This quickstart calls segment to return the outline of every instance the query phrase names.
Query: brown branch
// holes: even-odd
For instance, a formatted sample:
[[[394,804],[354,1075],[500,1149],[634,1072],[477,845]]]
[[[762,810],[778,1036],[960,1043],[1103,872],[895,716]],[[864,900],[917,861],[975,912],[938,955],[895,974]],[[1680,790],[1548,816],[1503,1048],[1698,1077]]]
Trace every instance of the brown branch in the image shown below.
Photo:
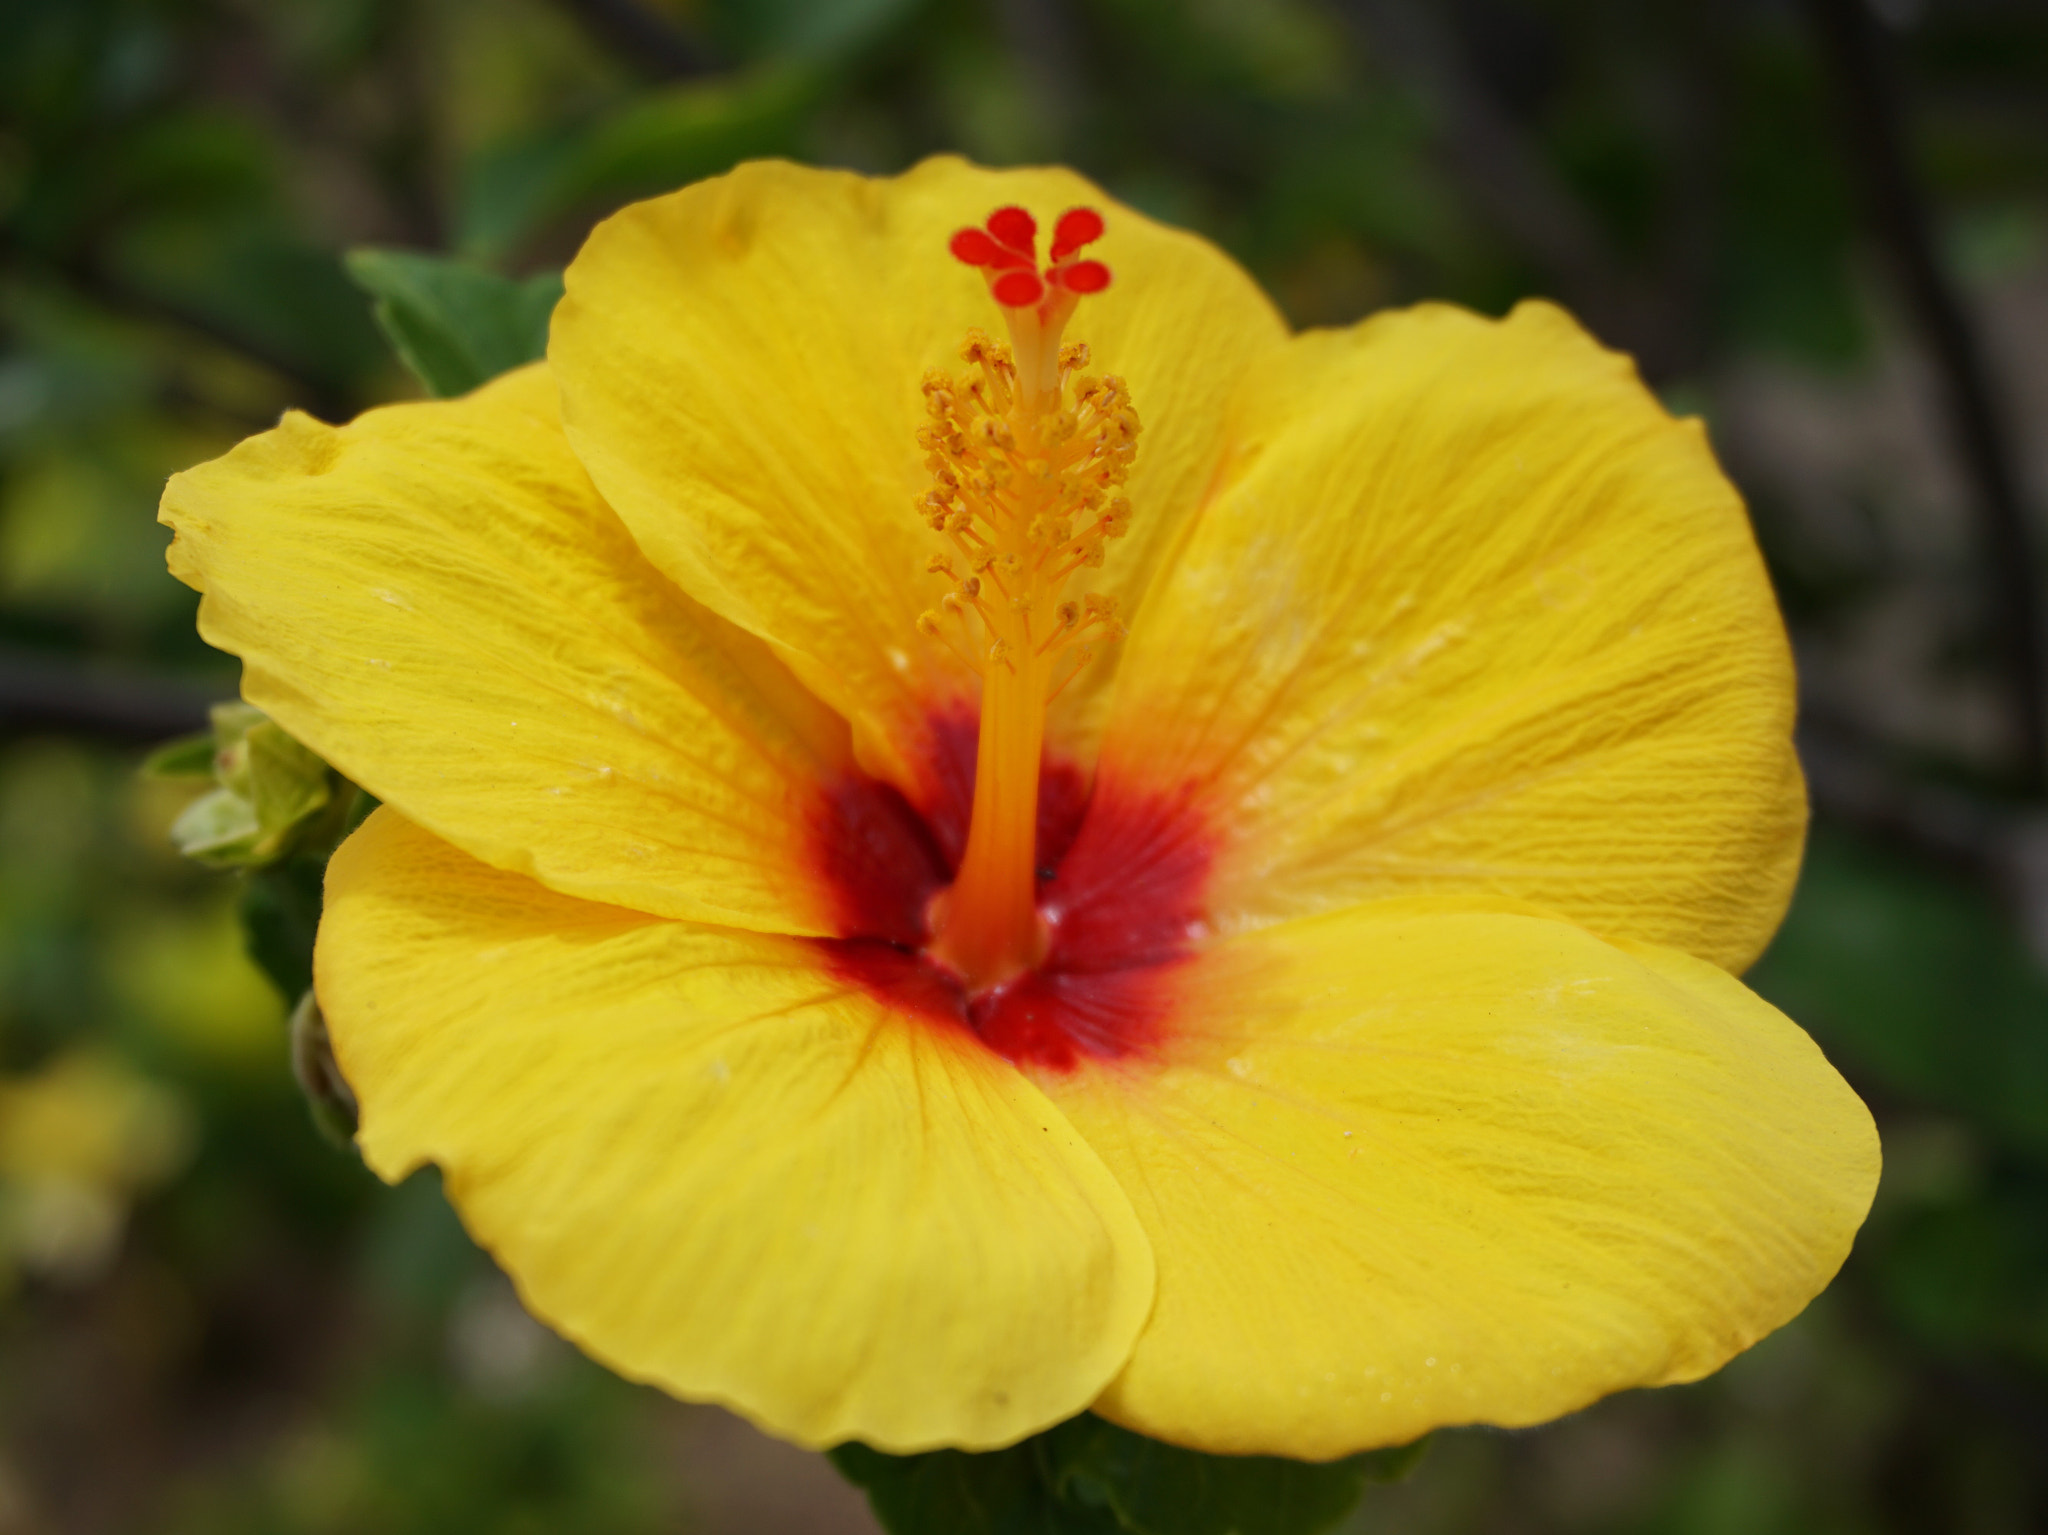
[[[208,705],[227,694],[182,679],[147,676],[9,647],[0,648],[0,739],[51,733],[95,738],[126,744],[149,744],[206,728]]]
[[[1975,328],[1940,255],[1929,208],[1911,169],[1900,97],[1882,35],[1863,0],[1806,0],[1806,7],[1840,102],[1847,149],[1872,225],[1890,260],[1909,310],[1943,382],[1946,413],[1957,456],[1973,490],[2019,737],[2022,780],[2029,794],[2048,792],[2048,657],[2044,657],[2035,545],[2024,507],[2008,429]]]

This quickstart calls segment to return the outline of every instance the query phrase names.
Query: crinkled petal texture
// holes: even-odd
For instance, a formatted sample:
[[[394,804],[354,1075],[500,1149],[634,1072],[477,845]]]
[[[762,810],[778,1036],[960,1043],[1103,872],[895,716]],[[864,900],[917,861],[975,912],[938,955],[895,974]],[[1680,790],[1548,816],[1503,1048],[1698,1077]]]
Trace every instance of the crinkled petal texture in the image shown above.
[[[831,978],[813,943],[681,923],[569,898],[485,865],[383,809],[335,854],[319,938],[317,981],[344,1073],[362,1098],[361,1150],[370,1167],[391,1180],[433,1160],[473,1234],[505,1264],[531,1308],[616,1369],[692,1398],[726,1401],[783,1436],[815,1446],[856,1438],[890,1450],[1000,1445],[1083,1409],[1124,1361],[1152,1299],[1153,1259],[1124,1192],[1041,1092],[967,1033],[909,1019]]]
[[[1456,905],[1556,912],[1608,936],[1666,944],[1739,971],[1759,954],[1788,902],[1803,840],[1806,801],[1791,741],[1794,694],[1788,647],[1740,500],[1717,467],[1698,422],[1671,420],[1620,356],[1601,349],[1553,306],[1527,303],[1502,323],[1439,305],[1386,314],[1347,331],[1309,333],[1251,363],[1226,422],[1217,485],[1183,551],[1149,596],[1128,643],[1100,766],[1102,779],[1188,786],[1223,846],[1209,890],[1213,918],[1226,929],[1422,892]]]
[[[1536,1424],[1621,1388],[1695,1380],[1795,1315],[1842,1264],[1874,1190],[1880,1156],[1871,1117],[1803,1032],[1715,966],[1665,948],[1617,948],[1570,924],[1516,915],[1420,914],[1397,903],[1282,924],[1222,943],[1176,978],[1174,1039],[1163,1063],[1097,1063],[1044,1085],[1133,1197],[1159,1261],[1157,1305],[1128,1366],[1096,1408],[1139,1432],[1210,1450],[1325,1458],[1459,1423]]]
[[[1043,227],[1077,203],[1105,209],[1108,232],[1095,249],[1116,274],[1110,290],[1085,300],[1068,333],[1091,344],[1097,369],[1126,376],[1146,428],[1128,491],[1137,517],[1094,586],[1133,609],[1207,488],[1229,391],[1250,362],[1282,347],[1286,329],[1254,283],[1211,244],[1110,203],[1098,188],[1065,170],[989,171],[941,157],[888,181],[765,161],[624,210],[598,227],[570,267],[549,343],[571,438],[597,484],[654,562],[711,609],[778,646],[819,694],[855,723],[864,759],[925,804],[923,735],[935,705],[973,693],[971,680],[943,647],[916,634],[915,620],[944,590],[924,566],[939,544],[911,504],[931,483],[914,435],[926,419],[919,384],[929,368],[959,369],[958,347],[969,328],[1003,330],[981,276],[947,254],[949,235],[1005,203],[1032,208]],[[1049,728],[1058,747],[1085,757],[1111,667],[1094,667],[1059,702]]]
[[[540,364],[457,401],[385,407],[337,429],[300,415],[170,482],[161,515],[176,530],[171,569],[205,594],[199,624],[208,641],[243,658],[243,695],[371,792],[487,863],[528,873],[565,892],[660,913],[791,933],[837,932],[830,892],[808,872],[812,841],[830,826],[831,788],[852,766],[845,728],[757,642],[689,600],[647,562],[593,489],[560,430],[556,388]]]

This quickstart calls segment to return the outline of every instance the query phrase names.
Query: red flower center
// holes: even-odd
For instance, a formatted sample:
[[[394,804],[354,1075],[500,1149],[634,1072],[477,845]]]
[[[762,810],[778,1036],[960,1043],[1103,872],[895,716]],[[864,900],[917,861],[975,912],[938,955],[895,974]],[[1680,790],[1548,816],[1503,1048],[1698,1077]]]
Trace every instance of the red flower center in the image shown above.
[[[934,719],[932,756],[921,778],[932,786],[922,814],[891,787],[866,779],[844,781],[827,796],[813,822],[813,867],[835,895],[843,938],[818,941],[834,973],[893,1007],[947,1026],[967,1026],[989,1047],[1017,1063],[1071,1071],[1085,1057],[1113,1059],[1153,1050],[1165,1040],[1170,977],[1206,928],[1202,897],[1215,842],[1185,796],[1143,794],[1105,784],[1090,795],[1077,765],[1048,755],[1038,784],[1037,905],[1050,939],[1041,963],[998,987],[971,994],[952,972],[925,959],[925,915],[932,897],[954,881],[973,803],[978,721],[966,711]]]

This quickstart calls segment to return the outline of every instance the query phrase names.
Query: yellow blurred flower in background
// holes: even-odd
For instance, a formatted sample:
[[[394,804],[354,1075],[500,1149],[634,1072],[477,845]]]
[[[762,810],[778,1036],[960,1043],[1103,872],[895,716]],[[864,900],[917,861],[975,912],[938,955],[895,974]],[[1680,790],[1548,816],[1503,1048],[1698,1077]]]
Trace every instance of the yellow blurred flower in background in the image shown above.
[[[1625,1387],[1698,1378],[1798,1312],[1840,1265],[1873,1192],[1879,1156],[1869,1116],[1804,1034],[1736,981],[1783,915],[1804,831],[1788,651],[1743,511],[1694,422],[1677,422],[1560,310],[1528,304],[1500,323],[1434,305],[1296,337],[1230,260],[1058,171],[989,172],[941,159],[888,182],[762,163],[617,214],[571,265],[547,360],[454,402],[384,408],[338,430],[299,415],[171,484],[172,570],[204,592],[202,632],[243,659],[245,699],[385,803],[330,866],[316,983],[373,1169],[393,1180],[428,1161],[534,1311],[616,1368],[812,1444],[993,1447],[1083,1410],[1191,1447],[1324,1458],[1463,1422],[1531,1424]],[[1025,209],[1107,211],[1059,222],[1044,266]]]
[[[169,1181],[184,1168],[193,1148],[195,1125],[183,1101],[111,1055],[81,1050],[56,1057],[31,1074],[0,1078],[0,1286],[24,1272],[57,1282],[81,1283],[98,1277],[113,1260],[132,1199]]]

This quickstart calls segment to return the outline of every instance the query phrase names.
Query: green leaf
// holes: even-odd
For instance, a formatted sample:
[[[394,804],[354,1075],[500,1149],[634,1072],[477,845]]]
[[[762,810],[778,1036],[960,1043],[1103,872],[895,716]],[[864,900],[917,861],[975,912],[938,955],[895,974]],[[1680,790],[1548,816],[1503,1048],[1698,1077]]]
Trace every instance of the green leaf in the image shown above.
[[[241,916],[248,953],[288,1001],[296,1001],[311,989],[313,948],[321,910],[326,857],[300,856],[247,872],[241,903]]]
[[[1068,1503],[1109,1508],[1131,1535],[1310,1535],[1328,1529],[1352,1509],[1368,1483],[1398,1480],[1421,1459],[1427,1440],[1391,1451],[1371,1452],[1328,1463],[1309,1463],[1268,1456],[1217,1456],[1159,1443],[1088,1413],[1047,1433],[1046,1455],[1056,1492]]]
[[[508,278],[460,258],[361,247],[348,253],[345,265],[352,279],[374,298],[374,315],[401,359],[433,395],[444,398],[466,393],[495,377],[544,356],[550,315],[563,290],[559,272],[540,273],[522,281]]]
[[[852,1443],[830,1452],[841,1472],[867,1492],[878,1518],[891,1535],[1315,1535],[1344,1518],[1369,1483],[1399,1480],[1419,1462],[1428,1441],[1324,1464],[1264,1456],[1216,1456],[1159,1443],[1087,1413],[1005,1450],[976,1454],[947,1450],[898,1458]]]

